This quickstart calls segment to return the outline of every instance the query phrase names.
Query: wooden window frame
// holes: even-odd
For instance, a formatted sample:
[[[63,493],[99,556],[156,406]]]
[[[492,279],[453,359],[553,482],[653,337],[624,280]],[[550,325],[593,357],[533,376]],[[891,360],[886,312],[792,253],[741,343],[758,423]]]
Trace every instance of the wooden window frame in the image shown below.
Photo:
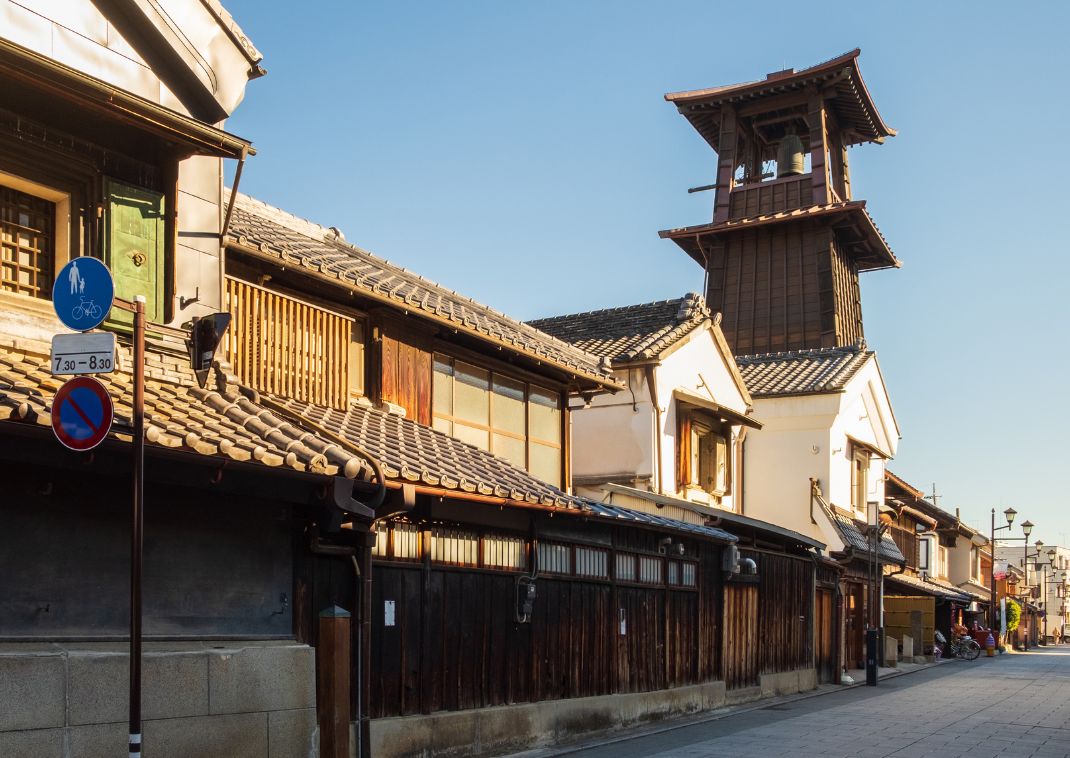
[[[715,418],[711,414],[679,402],[676,403],[677,422],[676,450],[677,462],[677,490],[683,492],[696,491],[704,493],[719,501],[731,494],[734,477],[734,443],[731,426]],[[711,436],[723,443],[724,457],[724,481],[721,486],[708,489],[699,482],[700,473],[693,471],[694,426],[700,426],[708,431],[701,436]],[[716,472],[719,457],[715,454],[711,465]]]
[[[71,195],[54,187],[4,171],[0,171],[0,186],[31,197],[51,205],[52,219],[49,235],[50,247],[48,254],[51,259],[51,276],[49,286],[35,294],[22,293],[3,290],[4,296],[18,297],[36,302],[43,301],[51,301],[51,286],[60,270],[71,259]]]
[[[855,514],[861,514],[863,520],[868,520],[867,510],[868,506],[869,472],[872,460],[872,453],[868,448],[852,443],[849,447],[851,470],[851,491],[850,495],[851,509]],[[859,482],[859,465],[864,462],[861,473],[862,478]]]
[[[560,391],[541,383],[479,364],[466,357],[459,357],[436,349],[432,354],[431,365],[432,374],[431,391],[431,425],[437,420],[448,422],[453,430],[456,424],[487,432],[490,453],[495,454],[493,441],[496,434],[523,442],[525,450],[524,470],[530,472],[533,443],[558,450],[560,455],[559,472],[559,483],[550,482],[561,489],[565,488],[567,404]],[[487,403],[487,425],[464,419],[456,415],[456,365],[458,361],[486,372],[488,376]],[[494,423],[494,383],[496,376],[522,385],[524,389],[524,435],[496,427]],[[561,419],[559,427],[560,440],[556,441],[536,437],[531,434],[530,408],[532,387],[556,398]],[[447,414],[435,410],[435,384],[433,376],[440,358],[448,362],[453,372],[450,376],[454,397],[451,406],[454,412]]]

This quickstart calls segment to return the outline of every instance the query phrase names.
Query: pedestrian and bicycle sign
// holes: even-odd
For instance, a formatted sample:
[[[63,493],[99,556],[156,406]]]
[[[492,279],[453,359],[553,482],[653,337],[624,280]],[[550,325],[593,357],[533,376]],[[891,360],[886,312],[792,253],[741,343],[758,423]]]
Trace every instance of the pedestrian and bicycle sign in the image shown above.
[[[65,446],[76,451],[86,451],[95,447],[106,438],[110,430],[114,415],[112,400],[102,383],[91,377],[80,376],[67,381],[57,392],[53,400],[51,415],[51,424],[56,437]]]
[[[60,271],[53,286],[53,306],[61,322],[69,328],[78,331],[86,331],[96,328],[107,318],[114,300],[114,283],[111,273],[105,264],[96,258],[84,256],[70,260]]]
[[[56,375],[74,375],[112,372],[115,368],[115,334],[108,332],[77,334],[58,334],[52,337],[51,364],[51,374]]]

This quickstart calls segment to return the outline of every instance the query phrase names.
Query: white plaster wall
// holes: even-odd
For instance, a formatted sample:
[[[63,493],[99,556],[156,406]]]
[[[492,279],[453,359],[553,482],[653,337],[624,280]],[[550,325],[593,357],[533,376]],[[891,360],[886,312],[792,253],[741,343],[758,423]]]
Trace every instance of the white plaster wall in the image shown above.
[[[89,0],[0,0],[0,36],[101,80],[187,115],[189,111],[160,80],[135,50]],[[204,5],[197,0],[168,0],[166,11],[176,45],[187,59],[189,71],[216,100],[226,113],[232,113],[241,101],[248,81],[251,64]],[[150,4],[145,4],[141,11],[163,28],[168,26]]]
[[[754,416],[763,423],[763,429],[749,431],[746,439],[744,458],[745,472],[743,513],[798,532],[826,543],[831,551],[842,549],[842,543],[834,529],[821,514],[819,505],[815,503],[811,521],[810,478],[817,479],[824,491],[829,480],[830,460],[830,432],[839,404],[836,395],[812,395],[808,396],[776,398],[756,398]]]
[[[829,502],[846,510],[851,510],[851,487],[852,467],[848,437],[871,446],[890,457],[895,457],[899,435],[876,360],[871,358],[838,396],[840,407],[830,431],[831,459],[827,484],[823,489]],[[884,502],[884,461],[878,457],[872,457],[869,468],[867,501]],[[868,520],[872,514],[863,514]]]
[[[628,473],[637,478],[649,478],[653,476],[654,448],[654,410],[646,391],[646,383],[637,372],[632,372],[633,387],[637,400],[633,407],[631,394],[627,389],[612,396],[598,396],[589,408],[572,409],[572,475],[574,480],[586,477],[608,477]],[[626,374],[616,372],[617,380],[625,381]]]

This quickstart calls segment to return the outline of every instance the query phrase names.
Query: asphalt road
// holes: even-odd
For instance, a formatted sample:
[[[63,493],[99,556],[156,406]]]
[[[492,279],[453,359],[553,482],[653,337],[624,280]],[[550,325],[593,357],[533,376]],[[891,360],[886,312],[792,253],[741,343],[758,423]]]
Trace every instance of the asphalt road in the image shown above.
[[[876,688],[858,687],[806,699],[766,706],[720,719],[623,739],[609,737],[604,744],[556,752],[580,758],[693,758],[716,756],[767,758],[781,756],[813,756],[850,758],[1013,758],[1070,756],[1070,646],[1049,647],[972,662],[956,661],[880,682]]]

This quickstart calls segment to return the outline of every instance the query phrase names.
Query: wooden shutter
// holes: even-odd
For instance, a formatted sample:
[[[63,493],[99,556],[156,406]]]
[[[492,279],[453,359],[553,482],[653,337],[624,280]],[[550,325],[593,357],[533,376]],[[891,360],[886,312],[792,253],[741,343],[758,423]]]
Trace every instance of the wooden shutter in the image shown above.
[[[691,420],[689,414],[678,409],[677,452],[677,490],[683,490],[690,482],[691,440]]]
[[[146,299],[145,309],[148,322],[162,323],[165,319],[165,239],[164,194],[125,184],[111,179],[106,179],[107,218],[104,259],[114,278],[116,296],[133,301],[134,295],[143,295]],[[127,325],[132,324],[132,314],[114,308],[111,319],[115,323]]]

